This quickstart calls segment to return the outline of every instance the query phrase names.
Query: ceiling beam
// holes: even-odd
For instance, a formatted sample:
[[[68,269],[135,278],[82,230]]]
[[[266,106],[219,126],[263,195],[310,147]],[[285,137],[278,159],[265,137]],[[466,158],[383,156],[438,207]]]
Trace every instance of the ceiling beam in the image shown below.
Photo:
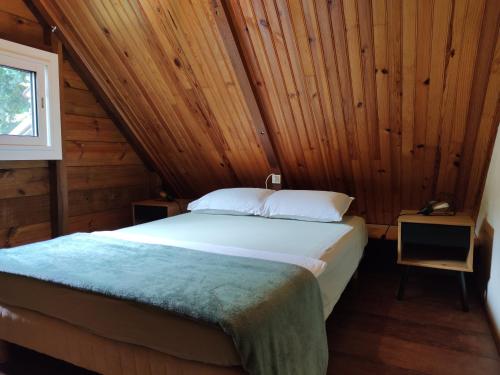
[[[69,203],[67,169],[64,160],[51,160],[49,164],[51,179],[51,183],[50,187],[51,193],[51,218],[52,236],[57,237],[68,233],[69,214]],[[59,72],[60,106],[61,136],[64,140],[65,128],[64,93],[64,82],[62,69],[63,59],[63,48],[62,43],[53,33],[51,36],[51,46],[52,52],[58,54]]]
[[[281,169],[278,157],[273,144],[269,135],[269,131],[263,119],[261,110],[256,99],[256,93],[250,82],[248,70],[244,63],[241,52],[236,42],[235,33],[227,15],[227,11],[223,0],[214,0],[211,7],[218,30],[232,64],[238,83],[241,88],[245,102],[249,109],[252,121],[268,161],[271,168],[271,172],[281,174]]]
[[[68,230],[69,212],[67,174],[66,166],[63,160],[49,160],[50,203],[51,209],[51,233],[52,237],[57,237],[66,234]],[[50,24],[43,19],[37,10],[30,1],[25,0],[25,3],[43,28],[44,40],[47,45],[50,46],[49,50],[58,55],[59,75],[59,90],[61,133],[61,138],[64,139],[65,125],[64,92],[64,80],[62,71],[63,61],[63,46],[61,40],[51,31]]]

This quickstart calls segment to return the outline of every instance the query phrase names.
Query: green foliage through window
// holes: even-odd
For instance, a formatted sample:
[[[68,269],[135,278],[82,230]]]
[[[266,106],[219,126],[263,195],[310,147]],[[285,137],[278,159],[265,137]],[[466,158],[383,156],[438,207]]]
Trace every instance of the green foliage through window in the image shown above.
[[[21,135],[36,136],[36,126],[33,114],[34,114],[32,96],[34,95],[35,73],[0,65],[0,135]]]

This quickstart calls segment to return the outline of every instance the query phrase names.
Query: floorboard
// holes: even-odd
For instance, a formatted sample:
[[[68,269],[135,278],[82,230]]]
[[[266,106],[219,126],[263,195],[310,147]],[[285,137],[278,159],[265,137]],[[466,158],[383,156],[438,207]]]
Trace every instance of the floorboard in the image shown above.
[[[404,300],[399,302],[395,297],[399,281],[399,269],[394,265],[393,248],[385,246],[370,246],[361,267],[358,280],[351,282],[327,322],[330,356],[328,375],[366,375],[440,374],[479,375],[500,374],[500,358],[488,325],[483,308],[474,290],[472,277],[468,281],[470,304],[470,313],[461,312],[458,278],[453,273],[413,269],[410,274]],[[88,375],[92,373],[54,359],[14,346],[10,362],[0,367],[0,375],[50,374],[55,375]]]

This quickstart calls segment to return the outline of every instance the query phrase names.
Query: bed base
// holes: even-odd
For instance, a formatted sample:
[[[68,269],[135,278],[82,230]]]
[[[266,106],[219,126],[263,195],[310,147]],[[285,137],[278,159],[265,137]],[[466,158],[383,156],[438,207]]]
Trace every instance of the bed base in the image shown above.
[[[66,322],[24,309],[0,304],[0,363],[7,360],[8,342],[19,345],[98,373],[109,375],[119,375],[123,374],[138,375],[240,375],[245,374],[241,367],[225,367],[206,364],[199,362],[182,359],[147,348],[101,337]]]

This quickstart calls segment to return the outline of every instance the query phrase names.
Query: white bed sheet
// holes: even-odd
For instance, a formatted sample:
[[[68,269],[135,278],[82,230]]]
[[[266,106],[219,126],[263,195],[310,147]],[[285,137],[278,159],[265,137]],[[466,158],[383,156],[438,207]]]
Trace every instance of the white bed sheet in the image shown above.
[[[361,260],[367,241],[367,232],[364,219],[354,216],[344,217],[343,222],[329,223],[309,222],[293,220],[271,219],[254,216],[240,216],[189,213],[109,232],[93,232],[97,234],[141,242],[169,244],[197,250],[260,258],[297,264],[309,269],[317,276],[323,299],[325,319],[331,312]]]

